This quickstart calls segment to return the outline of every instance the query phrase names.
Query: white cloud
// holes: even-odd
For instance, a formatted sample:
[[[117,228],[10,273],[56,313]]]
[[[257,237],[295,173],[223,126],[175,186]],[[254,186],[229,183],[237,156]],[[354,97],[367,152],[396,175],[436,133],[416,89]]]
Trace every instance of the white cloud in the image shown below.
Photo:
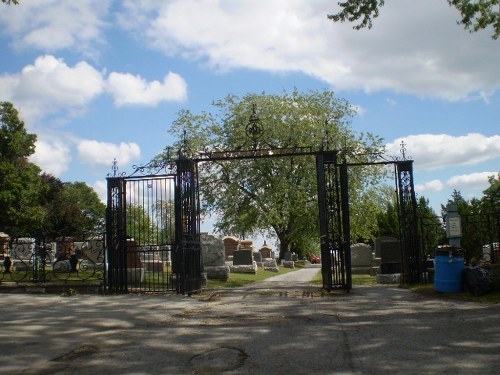
[[[139,76],[135,76],[128,73],[118,73],[114,72],[109,75],[107,86],[108,90],[114,98],[115,105],[119,106],[130,105],[136,105],[155,106],[162,101],[184,101],[187,97],[187,85],[183,78],[175,73],[169,72],[165,77],[162,83],[158,81],[148,82]]]
[[[49,0],[31,0],[22,2],[17,6],[2,7],[0,14],[0,22],[3,26],[2,31],[13,39],[12,44],[15,48],[32,48],[44,51],[53,51],[70,48],[81,52],[87,55],[95,55],[94,44],[103,42],[102,31],[106,25],[104,19],[107,15],[111,0],[85,0],[71,1]]]
[[[110,143],[95,141],[97,140],[81,140],[77,146],[79,158],[84,162],[93,165],[106,166],[110,166],[115,158],[121,165],[128,165],[133,160],[140,158],[140,148],[138,144],[134,143],[121,143],[118,145]]]
[[[387,2],[371,30],[354,31],[351,24],[334,24],[325,16],[336,11],[335,2],[324,0],[309,2],[298,0],[269,0],[256,6],[253,0],[233,2],[206,0],[174,0],[167,2],[140,2],[129,0],[124,3],[121,24],[137,33],[140,40],[168,55],[175,55],[198,60],[217,70],[247,68],[278,72],[299,71],[333,85],[337,89],[358,89],[369,91],[389,90],[425,97],[437,97],[449,100],[459,100],[472,97],[486,97],[500,87],[500,76],[498,70],[500,51],[488,32],[469,33],[455,23],[460,15],[444,1],[437,2],[433,0]]]
[[[93,188],[96,192],[102,202],[106,204],[107,200],[107,182],[104,180],[97,180],[92,186]]]
[[[424,170],[433,170],[445,168],[451,166],[455,166],[474,165],[486,161],[500,158],[500,136],[496,135],[488,137],[477,133],[471,133],[464,136],[453,136],[445,134],[428,134],[412,135],[394,140],[393,142],[386,145],[387,155],[400,156],[401,141],[404,141],[407,151],[406,156],[414,160],[419,169]]]
[[[19,110],[23,119],[29,124],[33,124],[51,114],[78,114],[86,109],[87,105],[106,90],[112,95],[117,106],[132,105],[156,106],[160,101],[181,101],[187,99],[187,85],[184,79],[176,73],[169,72],[162,82],[156,81],[147,82],[143,78],[126,73],[111,72],[107,81],[103,74],[83,60],[70,67],[61,59],[48,54],[37,58],[32,65],[25,66],[20,73],[0,76],[0,98],[13,102]]]
[[[58,139],[48,140],[49,141],[39,140],[36,143],[36,149],[34,154],[29,157],[30,161],[39,166],[43,172],[59,177],[66,171],[69,169],[69,165],[72,159],[69,147],[65,143]]]
[[[3,99],[14,102],[19,108],[23,118],[29,122],[35,121],[49,114],[63,110],[68,111],[83,109],[87,104],[103,91],[104,85],[102,74],[85,62],[79,62],[73,67],[68,66],[63,60],[50,55],[37,57],[33,65],[26,65],[19,74],[0,76],[0,94]]]
[[[460,190],[466,188],[478,188],[484,190],[489,186],[488,178],[491,176],[495,176],[499,173],[498,172],[483,172],[467,174],[454,176],[449,179],[446,184],[450,187]]]
[[[416,184],[415,187],[416,192],[421,193],[428,191],[439,191],[443,190],[444,184],[439,180],[434,180],[421,184]]]
[[[361,116],[365,115],[367,110],[363,106],[359,105],[352,105],[351,107],[357,114],[357,115]]]

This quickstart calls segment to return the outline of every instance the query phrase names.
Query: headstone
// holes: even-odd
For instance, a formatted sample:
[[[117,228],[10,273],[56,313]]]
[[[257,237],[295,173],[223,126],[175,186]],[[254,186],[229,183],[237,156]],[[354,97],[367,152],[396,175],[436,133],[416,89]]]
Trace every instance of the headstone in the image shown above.
[[[292,253],[290,251],[286,251],[288,252],[285,252],[284,256],[284,260],[287,261],[292,261]]]
[[[226,281],[229,279],[230,272],[230,268],[231,267],[223,265],[225,266],[205,266],[204,268],[205,274],[206,272],[207,279],[212,279]]]
[[[276,259],[267,259],[263,262],[263,266],[264,270],[269,271],[275,272],[279,272],[279,270]]]
[[[275,258],[273,256],[272,248],[266,245],[263,245],[259,250],[260,255],[261,253],[262,259],[271,259]]]
[[[397,240],[393,241],[386,241],[382,242],[380,250],[381,259],[380,264],[380,272],[383,274],[392,274],[401,272],[401,245],[400,241]]]
[[[236,252],[239,243],[239,239],[235,237],[229,236],[227,236],[222,239],[224,244],[226,260],[228,260],[230,256],[233,256],[234,252],[235,250]]]
[[[230,272],[233,273],[247,273],[256,274],[258,269],[256,262],[252,262],[254,263],[250,265],[234,265],[230,266]]]
[[[200,238],[202,254],[202,261],[204,267],[211,266],[218,267],[225,266],[225,248],[223,240],[221,238],[211,235],[207,233],[201,233]]]
[[[253,257],[256,262],[258,263],[262,263],[262,256],[260,252],[258,252],[254,251],[253,253]]]
[[[127,268],[129,269],[138,268],[142,268],[143,266],[140,256],[138,242],[134,240],[127,240],[126,243],[126,260]],[[136,279],[138,278],[133,277]]]
[[[359,243],[351,245],[351,258],[352,274],[370,274],[372,265],[372,249],[370,245],[362,243]]]
[[[386,236],[382,236],[375,239],[374,247],[375,249],[375,258],[381,258],[381,247],[383,242],[390,241],[397,241],[397,239],[393,237]]]
[[[244,249],[245,250],[238,250],[234,252],[233,259],[233,265],[237,266],[238,265],[252,265],[254,261],[253,256],[253,251]]]

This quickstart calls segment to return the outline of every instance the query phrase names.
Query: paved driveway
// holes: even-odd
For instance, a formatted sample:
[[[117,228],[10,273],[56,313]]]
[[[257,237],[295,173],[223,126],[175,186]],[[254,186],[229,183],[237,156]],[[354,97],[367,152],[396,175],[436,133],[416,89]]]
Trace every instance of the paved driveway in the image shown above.
[[[190,297],[171,295],[70,296],[4,294],[0,296],[0,315],[2,322],[0,333],[0,374],[90,374],[344,374],[500,374],[500,306],[426,298],[393,286],[356,287],[349,293],[324,293],[307,282],[318,269],[306,269],[244,288],[221,290],[206,290],[201,295]]]

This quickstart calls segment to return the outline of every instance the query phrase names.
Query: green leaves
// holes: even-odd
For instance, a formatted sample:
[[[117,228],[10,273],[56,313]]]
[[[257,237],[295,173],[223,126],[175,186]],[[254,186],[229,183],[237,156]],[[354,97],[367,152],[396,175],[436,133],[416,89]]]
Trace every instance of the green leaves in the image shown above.
[[[379,150],[382,146],[382,139],[371,135],[355,135],[350,126],[351,117],[354,113],[351,105],[346,101],[336,97],[332,91],[313,91],[301,92],[294,90],[280,95],[250,94],[240,98],[232,95],[213,103],[214,111],[210,113],[206,112],[197,115],[187,111],[181,111],[171,130],[179,139],[175,147],[179,147],[186,141],[189,156],[195,156],[205,148],[212,151],[290,148],[308,147],[313,150],[346,148],[349,157],[361,150],[365,153],[357,156],[357,161],[369,160],[371,150]],[[280,241],[285,250],[290,246],[301,254],[318,243],[318,212],[316,196],[316,169],[314,156],[295,156],[293,157],[268,158],[207,162],[199,162],[201,199],[204,212],[217,214],[218,219],[216,226],[223,234],[247,235],[258,232],[272,232]],[[362,191],[371,179],[379,173],[376,169],[357,168],[352,174],[350,184],[354,190]],[[259,132],[249,132],[249,118],[257,124]],[[353,202],[360,201],[365,197],[360,193],[353,193]],[[366,225],[366,221],[360,221],[359,226]]]
[[[461,13],[461,20],[456,23],[463,25],[465,29],[475,32],[487,28],[491,26],[493,30],[492,38],[496,40],[500,35],[500,0],[447,0],[450,6],[454,7]],[[378,17],[380,8],[384,5],[385,0],[349,0],[342,2],[337,2],[341,9],[338,13],[326,15],[330,19],[334,22],[355,22],[361,19],[353,28],[357,30],[367,27],[369,30],[372,26],[372,19]]]

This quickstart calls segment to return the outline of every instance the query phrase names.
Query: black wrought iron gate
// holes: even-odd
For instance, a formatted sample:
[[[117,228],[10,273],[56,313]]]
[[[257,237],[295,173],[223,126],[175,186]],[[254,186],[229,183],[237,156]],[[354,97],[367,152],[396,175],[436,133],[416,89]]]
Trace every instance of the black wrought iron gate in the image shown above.
[[[339,151],[327,151],[316,154],[318,201],[320,226],[323,288],[327,290],[341,289],[349,291],[352,286],[350,239],[350,228],[348,182],[348,167],[382,164],[393,164],[395,168],[395,176],[398,201],[398,213],[401,244],[401,284],[421,283],[423,276],[423,258],[419,244],[417,210],[417,205],[413,180],[413,160],[400,160],[387,162],[357,163],[347,163],[345,159],[339,160]]]
[[[107,291],[113,293],[144,292],[162,292],[173,291],[183,294],[190,294],[201,288],[201,267],[199,235],[199,204],[197,170],[196,163],[188,159],[181,157],[169,166],[171,174],[134,176],[137,171],[143,172],[144,168],[138,168],[130,177],[118,176],[108,177],[108,195],[106,227],[106,250],[107,254],[106,285]]]
[[[419,242],[418,227],[417,204],[414,186],[413,175],[413,160],[403,160],[394,162],[397,185],[399,226],[400,230],[401,248],[401,274],[401,284],[412,284],[422,282],[424,261]]]
[[[333,289],[343,289],[349,291],[352,285],[350,239],[350,225],[349,210],[347,164],[345,160],[341,163],[338,162],[339,151],[321,152],[316,155],[318,201],[320,228],[320,240],[322,264],[322,270],[323,288],[329,291]]]

